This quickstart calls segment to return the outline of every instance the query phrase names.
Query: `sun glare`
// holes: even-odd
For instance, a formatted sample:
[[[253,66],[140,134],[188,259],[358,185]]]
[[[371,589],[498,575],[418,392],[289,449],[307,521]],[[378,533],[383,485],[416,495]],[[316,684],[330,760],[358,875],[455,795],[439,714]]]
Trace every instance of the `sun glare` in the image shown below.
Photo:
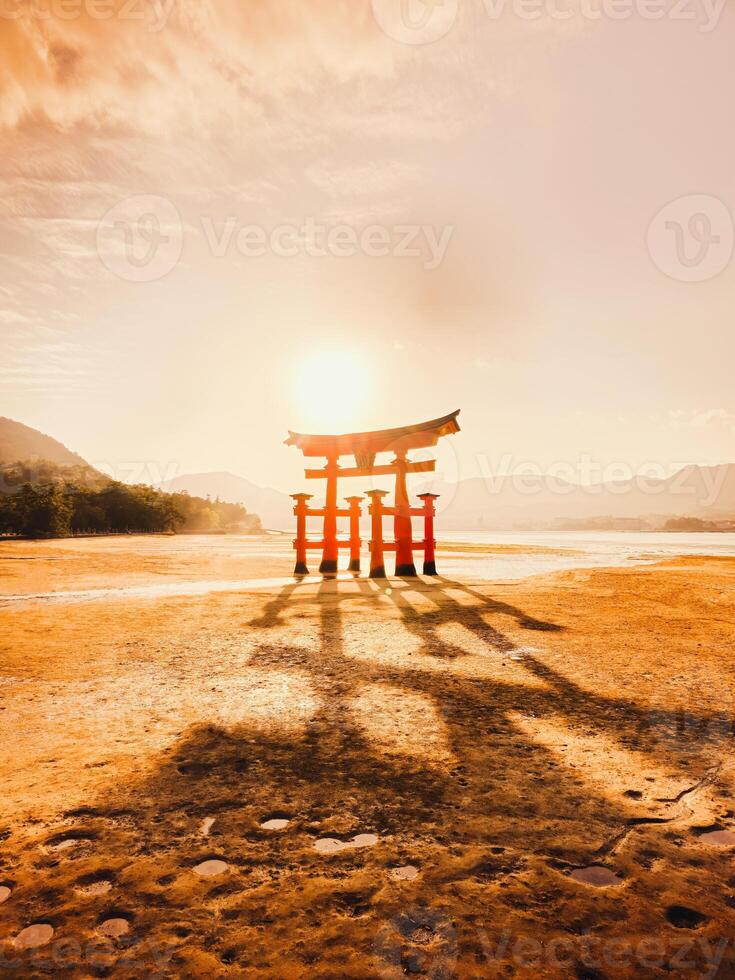
[[[343,351],[326,351],[314,355],[303,363],[297,376],[295,391],[299,416],[303,421],[303,425],[315,430],[327,432],[344,430],[359,422],[367,401],[370,388],[370,371],[365,361],[355,353]]]

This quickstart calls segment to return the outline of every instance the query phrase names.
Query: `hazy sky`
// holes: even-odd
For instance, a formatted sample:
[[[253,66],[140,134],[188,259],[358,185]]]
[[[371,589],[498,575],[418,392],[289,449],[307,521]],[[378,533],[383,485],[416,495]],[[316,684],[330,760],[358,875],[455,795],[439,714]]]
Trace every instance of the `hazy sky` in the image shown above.
[[[103,0],[0,0],[0,412],[52,434],[94,463],[111,465],[122,478],[162,478],[186,472],[224,468],[285,490],[300,487],[300,454],[281,445],[288,428],[333,431],[417,422],[461,407],[462,433],[444,458],[449,476],[475,476],[487,466],[592,461],[593,465],[735,461],[734,298],[735,129],[733,122],[735,12],[703,0],[584,0],[445,2],[435,10],[418,0],[395,0],[156,2]]]

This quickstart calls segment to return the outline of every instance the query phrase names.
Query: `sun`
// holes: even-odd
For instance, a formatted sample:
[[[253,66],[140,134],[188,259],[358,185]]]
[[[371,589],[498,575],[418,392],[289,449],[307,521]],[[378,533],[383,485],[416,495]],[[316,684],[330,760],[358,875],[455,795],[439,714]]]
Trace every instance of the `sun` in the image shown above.
[[[334,432],[345,431],[358,422],[367,404],[371,386],[371,372],[365,359],[354,352],[332,350],[314,354],[301,364],[296,377],[295,392],[299,418],[313,431]]]

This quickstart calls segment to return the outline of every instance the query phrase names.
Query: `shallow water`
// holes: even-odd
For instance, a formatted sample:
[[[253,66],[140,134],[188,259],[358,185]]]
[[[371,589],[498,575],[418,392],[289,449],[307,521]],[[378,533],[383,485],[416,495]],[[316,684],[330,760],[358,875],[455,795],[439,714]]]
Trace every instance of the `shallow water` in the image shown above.
[[[24,928],[15,938],[14,942],[16,947],[21,948],[30,949],[45,945],[50,941],[54,934],[54,929],[49,923],[37,923]]]
[[[718,830],[702,834],[699,838],[701,842],[725,847],[735,846],[735,832],[727,830]]]
[[[437,563],[440,577],[461,580],[516,580],[539,574],[575,569],[628,566],[650,563],[680,555],[735,556],[735,533],[589,532],[443,532],[439,531],[440,539],[461,549],[451,552],[438,550]],[[155,599],[179,596],[196,596],[216,593],[282,589],[287,586],[319,586],[325,581],[316,572],[297,581],[292,575],[263,578],[194,579],[119,586],[109,586],[0,595],[0,607],[12,607],[27,603],[81,603],[119,599]],[[152,538],[136,539],[134,553],[155,553],[156,548],[165,560],[169,549],[173,560],[181,549],[188,550],[190,542],[173,539],[177,546]],[[248,541],[243,558],[280,558],[287,567],[292,567],[293,556],[290,541],[284,534],[279,550],[260,551]],[[243,546],[242,539],[218,537],[214,547],[210,542],[211,555],[232,558]],[[461,550],[462,543],[498,548],[492,552]],[[329,581],[350,582],[355,578],[345,568]],[[363,551],[361,580],[366,581],[369,567],[369,554]],[[416,553],[417,570],[421,571],[420,553]],[[339,562],[346,567],[348,556],[342,555]],[[112,541],[110,548],[119,547],[119,542]]]
[[[197,865],[193,868],[194,873],[200,877],[212,877],[223,873],[227,870],[228,866],[226,862],[216,859],[209,859]]]
[[[483,554],[454,552],[440,555],[438,561],[440,574],[448,576],[513,580],[534,575],[579,568],[627,566],[658,561],[683,555],[735,556],[735,532],[672,533],[664,532],[515,532],[506,531],[488,532],[441,532],[440,528],[437,533],[440,541],[504,547],[548,548],[549,552],[537,551]]]
[[[571,873],[571,877],[578,882],[596,887],[602,887],[617,886],[623,883],[622,879],[605,867],[597,865],[593,865],[584,868],[576,869]]]

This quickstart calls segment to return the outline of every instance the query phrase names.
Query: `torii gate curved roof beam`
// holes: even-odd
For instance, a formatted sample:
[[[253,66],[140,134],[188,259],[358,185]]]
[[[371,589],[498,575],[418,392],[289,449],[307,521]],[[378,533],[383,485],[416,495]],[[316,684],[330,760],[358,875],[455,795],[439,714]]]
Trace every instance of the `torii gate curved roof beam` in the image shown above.
[[[334,458],[342,455],[371,456],[381,452],[404,452],[409,450],[434,446],[442,436],[453,434],[461,430],[457,419],[460,409],[440,418],[408,426],[367,432],[336,435],[317,435],[297,433],[289,430],[289,436],[284,444],[297,446],[306,457],[321,457]]]

